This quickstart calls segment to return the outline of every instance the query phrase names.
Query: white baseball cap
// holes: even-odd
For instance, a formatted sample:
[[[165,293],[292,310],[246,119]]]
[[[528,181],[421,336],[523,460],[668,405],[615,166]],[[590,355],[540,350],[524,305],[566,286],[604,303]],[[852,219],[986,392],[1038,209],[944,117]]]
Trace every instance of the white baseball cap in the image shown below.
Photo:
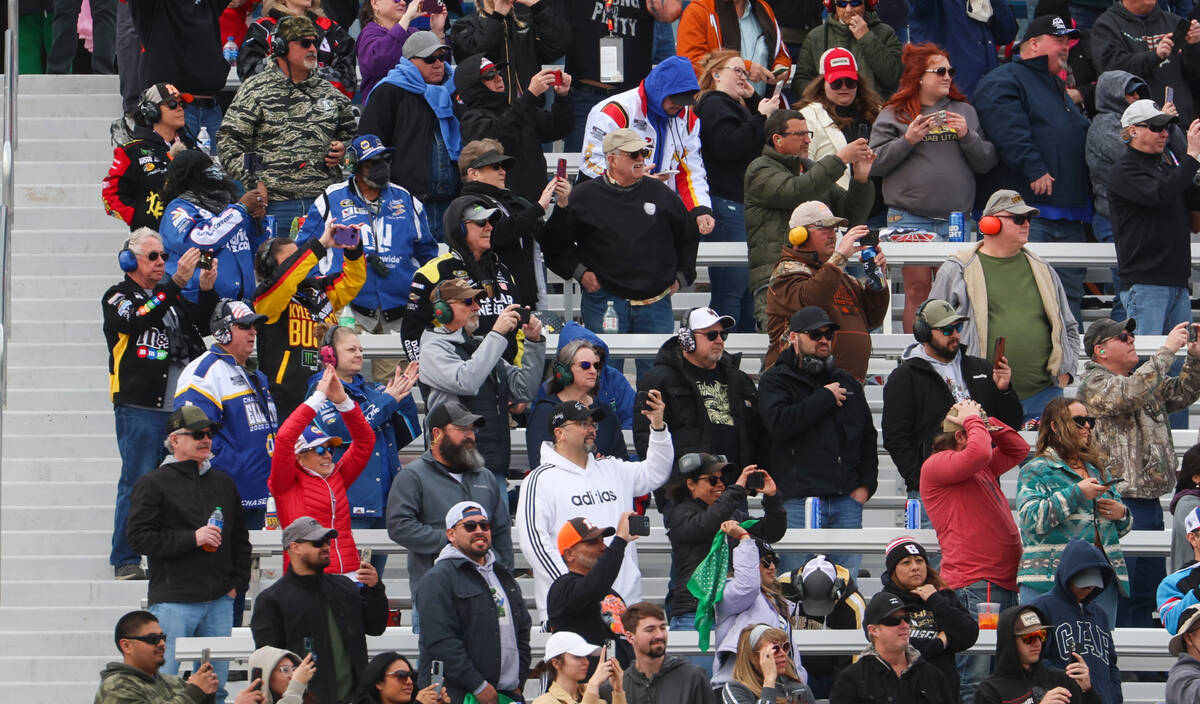
[[[704,329],[717,324],[721,325],[723,329],[727,329],[735,325],[735,321],[733,317],[719,314],[711,308],[707,307],[691,309],[683,322],[683,326],[691,330],[697,330]]]
[[[1147,99],[1140,99],[1130,104],[1124,111],[1121,118],[1121,127],[1128,127],[1143,124],[1157,127],[1166,125],[1176,120],[1176,118],[1158,109],[1153,100]]]
[[[1200,529],[1200,505],[1191,511],[1186,515],[1184,520],[1185,532],[1189,533],[1196,530]]]
[[[565,653],[569,653],[578,657],[589,657],[597,654],[600,649],[599,646],[589,644],[583,637],[573,632],[565,631],[559,631],[551,635],[546,641],[544,659],[548,661]]]

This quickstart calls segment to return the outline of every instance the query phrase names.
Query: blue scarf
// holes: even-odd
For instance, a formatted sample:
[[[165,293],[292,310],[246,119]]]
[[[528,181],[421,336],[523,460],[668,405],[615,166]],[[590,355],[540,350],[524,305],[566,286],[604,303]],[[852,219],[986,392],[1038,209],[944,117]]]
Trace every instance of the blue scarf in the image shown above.
[[[372,88],[372,94],[380,85],[391,84],[409,92],[422,95],[438,120],[442,138],[452,160],[457,160],[461,151],[462,143],[459,123],[454,114],[451,96],[453,81],[453,71],[449,65],[445,66],[446,78],[442,85],[427,84],[416,66],[409,59],[401,58],[398,64]]]

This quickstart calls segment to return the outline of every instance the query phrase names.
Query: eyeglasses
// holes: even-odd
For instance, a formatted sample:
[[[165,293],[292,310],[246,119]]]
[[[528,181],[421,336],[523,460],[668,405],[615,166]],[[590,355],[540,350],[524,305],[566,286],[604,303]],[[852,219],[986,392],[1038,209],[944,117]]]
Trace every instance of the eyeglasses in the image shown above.
[[[769,568],[778,565],[778,557],[768,555],[761,558],[760,561],[760,565],[764,568]]]
[[[157,633],[136,636],[125,636],[124,639],[134,640],[154,646],[164,642],[167,638],[166,634],[162,632]]]
[[[214,431],[210,428],[206,429],[198,430],[193,430],[188,433],[191,438],[198,441],[206,438],[211,439],[214,435]]]
[[[1072,416],[1072,420],[1078,428],[1082,428],[1086,427],[1089,429],[1093,429],[1096,424],[1096,417],[1092,416]]]
[[[496,78],[498,74],[497,70],[493,69],[490,69],[480,74],[480,76],[483,81],[490,81]]]
[[[722,330],[718,331],[708,331],[700,334],[710,342],[715,341],[718,337],[722,340],[726,340],[730,333],[726,330]]]
[[[308,448],[299,453],[302,454],[309,452],[313,452],[319,456],[322,456],[331,451],[326,445],[319,445],[319,446]]]
[[[731,71],[739,77],[744,78],[748,78],[749,74],[743,67],[739,66],[728,66],[719,70],[726,71]]]
[[[862,0],[839,0],[835,2],[836,6],[840,8],[853,7],[858,7],[862,5]]]
[[[956,74],[956,69],[952,67],[947,67],[943,66],[935,69],[926,69],[924,73],[933,73],[940,77],[944,77],[948,75],[950,78],[954,78]]]
[[[595,421],[589,418],[583,420],[571,421],[572,423],[581,428],[589,430],[597,428],[596,427]]]
[[[1013,215],[1008,214],[1004,215],[1000,215],[994,216],[999,218],[1010,219],[1014,224],[1019,226],[1031,221],[1032,217],[1027,214],[1023,214]]]
[[[255,328],[255,325],[252,323],[234,323],[234,327],[244,331],[248,331]]]
[[[701,477],[696,481],[704,481],[708,482],[711,486],[715,486],[718,484],[724,484],[722,477],[718,475],[706,475]]]
[[[426,57],[420,57],[420,60],[427,64],[432,64],[439,61],[448,62],[450,57],[448,52],[440,51]]]
[[[164,263],[170,260],[168,252],[156,250],[143,254],[148,261],[154,262],[161,258]]]
[[[937,328],[943,335],[948,337],[955,333],[961,333],[965,323],[961,322]]]
[[[478,530],[484,532],[490,531],[490,521],[463,521],[460,525],[466,532],[471,533],[475,532]]]
[[[829,84],[834,90],[855,89],[857,86],[858,81],[856,79],[846,78],[842,78],[831,82]]]
[[[1108,338],[1109,340],[1114,339],[1118,340],[1124,343],[1128,343],[1133,341],[1135,337],[1133,334],[1127,331],[1123,331],[1118,334],[1110,338]]]
[[[301,47],[306,49],[311,48],[318,46],[318,41],[314,38],[300,38],[302,39],[293,40],[301,46]]]
[[[1154,133],[1161,133],[1167,129],[1167,125],[1160,125],[1138,124],[1137,127],[1147,129]]]
[[[824,329],[815,331],[806,331],[803,333],[812,339],[812,340],[817,341],[824,339],[832,341],[835,335],[835,331],[829,327]]]
[[[1044,642],[1047,638],[1047,632],[1044,628],[1039,630],[1018,636],[1027,645],[1031,645]]]
[[[893,614],[878,621],[878,625],[890,627],[894,627],[898,626],[902,623],[906,622],[906,615],[897,615]]]
[[[810,130],[801,130],[799,131],[794,131],[786,132],[782,133],[782,136],[795,136],[806,137],[810,139],[813,137],[814,132]]]
[[[386,673],[386,677],[391,677],[397,680],[402,680],[411,679],[413,674],[410,670],[397,670],[390,672]]]

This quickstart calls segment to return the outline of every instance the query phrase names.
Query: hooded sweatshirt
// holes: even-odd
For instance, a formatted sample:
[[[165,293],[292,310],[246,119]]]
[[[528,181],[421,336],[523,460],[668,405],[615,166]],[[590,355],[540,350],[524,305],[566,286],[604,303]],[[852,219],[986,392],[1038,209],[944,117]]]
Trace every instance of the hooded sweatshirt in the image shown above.
[[[1085,153],[1094,197],[1094,208],[1098,214],[1109,217],[1109,209],[1107,189],[1109,173],[1113,165],[1124,154],[1126,147],[1120,136],[1121,127],[1120,122],[1122,114],[1129,104],[1125,98],[1125,94],[1149,95],[1149,89],[1142,79],[1126,71],[1112,70],[1101,74],[1097,80],[1095,98],[1097,113],[1088,128]]]
[[[566,323],[559,333],[558,343],[561,348],[577,338],[586,340],[598,349],[602,369],[594,395],[598,401],[606,404],[609,411],[619,418],[620,427],[625,430],[632,429],[633,407],[636,395],[627,378],[618,370],[606,364],[609,353],[608,344],[596,334],[579,324],[572,321]],[[535,402],[546,397],[548,387],[544,383],[538,390]]]
[[[113,702],[152,702],[156,704],[212,704],[215,700],[215,695],[207,695],[198,687],[174,675],[165,675],[157,672],[150,674],[122,662],[110,662],[100,674],[101,683],[94,699],[94,704],[109,704]]]
[[[1085,569],[1099,569],[1106,589],[1114,581],[1115,575],[1106,558],[1096,547],[1082,540],[1072,539],[1063,551],[1051,591],[1036,598],[1031,603],[1045,613],[1053,625],[1042,651],[1042,662],[1054,668],[1063,669],[1075,660],[1072,656],[1072,650],[1082,656],[1089,669],[1092,686],[1105,704],[1119,704],[1123,701],[1120,672],[1110,624],[1106,612],[1095,603],[1103,589],[1093,589],[1081,603],[1075,596],[1069,581]]]
[[[271,646],[263,646],[254,651],[249,658],[249,668],[261,668],[264,682],[268,686],[262,687],[265,696],[264,704],[302,704],[307,685],[299,681],[291,680],[283,694],[277,700],[269,687],[271,674],[283,658],[289,657],[295,665],[302,661],[299,656],[291,651]]]
[[[661,668],[653,677],[648,678],[634,666],[626,668],[623,681],[628,702],[676,702],[692,704],[716,704],[716,699],[707,677],[702,670],[681,657],[668,654],[664,658]]]
[[[1017,649],[1014,624],[1020,611],[1031,609],[1038,613],[1042,623],[1047,623],[1048,619],[1039,608],[1025,605],[1007,608],[1000,613],[997,629],[996,663],[992,676],[980,683],[976,689],[974,700],[976,704],[1038,704],[1048,691],[1056,687],[1063,687],[1071,692],[1070,704],[1100,704],[1103,700],[1099,697],[1095,686],[1086,694],[1082,693],[1076,683],[1062,670],[1049,667],[1041,660],[1027,669],[1022,666]]]

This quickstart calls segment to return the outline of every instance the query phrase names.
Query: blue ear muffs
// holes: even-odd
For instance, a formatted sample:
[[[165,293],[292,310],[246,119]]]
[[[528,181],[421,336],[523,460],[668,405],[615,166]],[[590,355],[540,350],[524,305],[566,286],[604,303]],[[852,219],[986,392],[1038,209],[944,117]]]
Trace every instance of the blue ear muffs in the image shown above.
[[[129,248],[130,240],[126,239],[122,249],[118,255],[118,263],[121,270],[127,273],[131,273],[137,270],[138,266],[136,254]]]

